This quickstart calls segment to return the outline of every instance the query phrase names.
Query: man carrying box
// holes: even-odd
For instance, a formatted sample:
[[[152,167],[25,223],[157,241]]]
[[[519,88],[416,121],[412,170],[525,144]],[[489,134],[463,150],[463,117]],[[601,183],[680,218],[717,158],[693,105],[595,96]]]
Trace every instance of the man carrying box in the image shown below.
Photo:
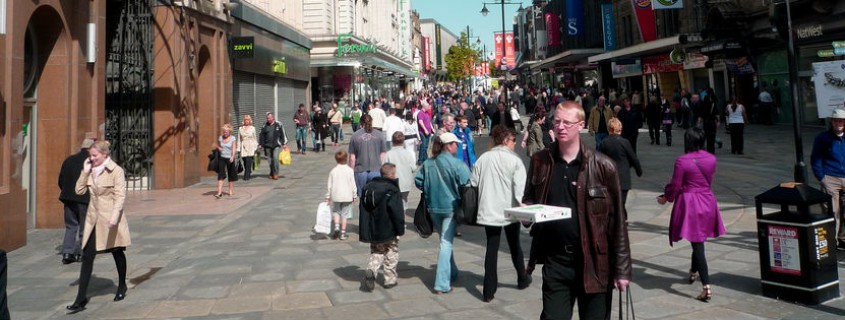
[[[527,271],[532,272],[536,264],[543,264],[543,310],[540,319],[571,319],[573,306],[577,300],[580,319],[605,319],[609,314],[612,289],[625,291],[631,278],[631,261],[629,241],[622,206],[620,185],[614,162],[607,157],[581,144],[579,132],[584,126],[584,111],[576,102],[568,101],[558,105],[554,113],[554,130],[557,140],[551,147],[536,153],[532,156],[523,204],[547,204],[571,209],[571,217],[563,219],[533,224],[531,232],[533,239]]]

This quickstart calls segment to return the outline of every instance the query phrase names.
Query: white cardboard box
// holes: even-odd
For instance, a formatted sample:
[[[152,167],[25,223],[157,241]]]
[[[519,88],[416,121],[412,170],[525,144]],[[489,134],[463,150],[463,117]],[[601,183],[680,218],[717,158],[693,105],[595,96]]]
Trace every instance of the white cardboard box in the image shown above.
[[[536,223],[548,221],[566,219],[571,218],[572,212],[571,208],[553,206],[538,204],[537,205],[523,206],[505,209],[505,217],[513,221],[527,222]]]

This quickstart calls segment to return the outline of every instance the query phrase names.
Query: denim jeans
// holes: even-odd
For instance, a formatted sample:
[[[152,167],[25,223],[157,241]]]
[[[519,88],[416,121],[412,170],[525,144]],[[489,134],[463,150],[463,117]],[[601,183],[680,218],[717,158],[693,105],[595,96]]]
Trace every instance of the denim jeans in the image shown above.
[[[317,130],[312,130],[311,133],[313,150],[316,151],[317,151]]]
[[[308,131],[308,127],[306,126],[296,127],[296,133],[295,137],[297,146],[297,151],[302,151],[306,149],[307,149],[307,140],[306,142]]]
[[[446,292],[451,290],[451,282],[457,279],[458,271],[452,250],[452,245],[457,226],[452,213],[444,214],[431,213],[431,217],[436,231],[440,234],[440,248],[438,258],[434,288],[437,291]]]
[[[333,143],[338,143],[339,140],[342,140],[342,129],[340,124],[332,124],[331,127],[331,139]]]
[[[281,147],[270,148],[266,147],[264,149],[265,154],[270,158],[268,162],[269,162],[270,174],[272,176],[278,175],[279,169],[279,154],[281,150]]]
[[[430,136],[427,136],[423,134],[420,134],[421,142],[420,147],[419,145],[418,163],[420,164],[424,162],[427,158],[427,153]]]
[[[359,123],[353,123],[351,124],[353,133],[357,131],[360,127]]]
[[[603,140],[604,140],[608,137],[608,133],[595,133],[595,146],[597,150],[598,150]]]
[[[364,186],[371,180],[376,177],[380,177],[380,171],[365,171],[361,172],[355,173],[355,179],[357,190],[358,197],[361,198]]]

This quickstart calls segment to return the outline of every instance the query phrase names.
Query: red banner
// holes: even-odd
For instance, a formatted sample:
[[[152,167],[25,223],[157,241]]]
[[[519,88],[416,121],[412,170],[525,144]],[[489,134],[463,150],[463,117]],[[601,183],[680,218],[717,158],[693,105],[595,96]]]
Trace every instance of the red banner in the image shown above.
[[[642,63],[643,73],[647,74],[663,72],[671,72],[683,70],[684,65],[681,63],[673,63],[667,53],[662,55],[644,57]]]
[[[503,49],[503,44],[504,38],[501,32],[494,32],[494,40],[495,51],[494,62],[496,69],[500,69],[501,61],[504,55]]]
[[[430,70],[430,64],[431,60],[430,57],[430,37],[424,37],[423,42],[423,46],[424,46],[422,54],[422,56],[424,63],[424,71],[426,71]]]
[[[489,75],[489,63],[485,61],[486,62],[482,62],[482,75],[487,76]]]
[[[515,45],[514,36],[512,32],[507,32],[505,35],[505,53],[506,65],[509,70],[515,68]]]
[[[656,32],[655,15],[651,3],[652,0],[632,0],[632,4],[635,12],[636,12],[639,28],[644,42],[656,40],[657,35]]]
[[[560,34],[559,19],[557,14],[553,13],[545,13],[546,30],[547,34],[548,47],[554,47],[560,45]]]

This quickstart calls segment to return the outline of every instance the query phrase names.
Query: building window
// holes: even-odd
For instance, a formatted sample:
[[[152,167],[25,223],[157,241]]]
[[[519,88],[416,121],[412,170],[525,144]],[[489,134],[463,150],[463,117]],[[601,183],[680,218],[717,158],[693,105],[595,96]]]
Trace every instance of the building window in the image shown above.
[[[634,25],[632,19],[630,15],[622,17],[621,27],[623,31],[617,37],[619,38],[616,40],[620,42],[620,47],[626,47],[632,45],[634,41],[633,34],[633,30],[638,27]]]
[[[678,10],[674,9],[670,9],[666,10],[660,10],[659,22],[661,35],[659,35],[663,38],[673,36],[679,34],[679,14]]]

